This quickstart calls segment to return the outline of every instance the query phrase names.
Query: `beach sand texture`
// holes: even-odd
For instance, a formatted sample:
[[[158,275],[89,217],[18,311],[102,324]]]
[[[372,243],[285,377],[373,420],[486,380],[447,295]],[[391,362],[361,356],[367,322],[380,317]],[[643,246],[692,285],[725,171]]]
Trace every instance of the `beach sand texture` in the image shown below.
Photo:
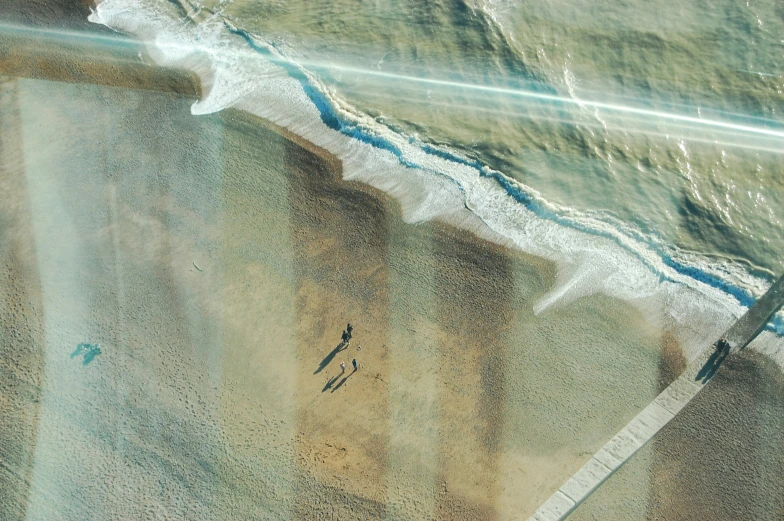
[[[595,296],[535,316],[531,307],[554,283],[555,267],[437,223],[405,225],[395,202],[367,186],[342,181],[339,161],[258,119],[231,110],[196,118],[189,113],[195,89],[184,75],[140,71],[127,78],[119,67],[79,76],[46,66],[27,71],[17,58],[0,86],[0,235],[0,322],[4,331],[0,349],[0,463],[0,519],[525,519],[683,368],[679,346],[627,304]],[[639,470],[628,471],[624,489],[596,502],[614,505],[632,489],[676,505],[693,492],[648,478],[651,471],[670,468],[665,458],[685,445],[677,433],[654,445]],[[91,358],[75,351],[81,342],[100,343],[101,353]],[[349,320],[356,328],[350,345],[339,350],[340,335]],[[134,56],[135,49],[112,49],[101,57]],[[649,515],[647,504],[635,511],[641,520]],[[78,62],[75,51],[59,50]],[[693,429],[696,417],[680,429]],[[362,365],[352,373],[353,357]]]
[[[784,378],[774,362],[758,353],[748,350],[729,358],[708,386],[647,445],[578,508],[569,518],[577,520],[632,519],[680,519],[685,520],[714,519],[731,520],[758,519],[772,520],[784,518],[784,464],[781,450],[784,445],[782,404],[784,400]],[[642,495],[630,485],[641,478],[647,483]]]
[[[196,120],[188,112],[189,100],[159,94],[27,80],[4,83],[5,121],[21,137],[13,179],[21,187],[8,198],[21,201],[8,232],[31,243],[8,254],[37,269],[39,304],[18,316],[39,319],[38,424],[31,442],[30,508],[34,518],[51,518],[64,508],[68,518],[178,500],[180,515],[210,518],[217,505],[246,501],[245,512],[277,510],[280,518],[321,516],[356,517],[494,517],[497,509],[531,509],[654,394],[659,340],[633,312],[600,298],[587,299],[538,319],[530,303],[547,289],[552,268],[439,225],[403,225],[393,203],[363,187],[340,182],[335,165],[235,111]],[[69,357],[80,342],[101,343],[102,353],[85,365],[81,356]],[[348,319],[356,326],[351,346],[332,355]],[[361,362],[357,373],[339,376],[339,360]],[[612,400],[620,388],[629,400]]]

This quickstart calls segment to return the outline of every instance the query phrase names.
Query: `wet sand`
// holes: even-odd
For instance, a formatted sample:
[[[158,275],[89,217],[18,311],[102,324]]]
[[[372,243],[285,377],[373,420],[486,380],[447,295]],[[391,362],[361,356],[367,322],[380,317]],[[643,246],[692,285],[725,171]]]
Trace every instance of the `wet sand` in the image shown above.
[[[9,0],[0,5],[0,74],[12,77],[19,77],[160,91],[198,97],[200,93],[200,85],[195,76],[185,71],[149,66],[152,60],[144,59],[143,47],[105,27],[87,21],[91,0],[35,0],[29,1]]]
[[[78,81],[48,70],[46,78],[70,81],[58,84],[12,69],[23,78],[2,83],[2,206],[3,326],[3,376],[0,479],[8,497],[3,515],[11,519],[131,519],[164,516],[179,519],[513,519],[526,517],[678,373],[678,346],[627,305],[602,297],[587,298],[536,317],[531,308],[555,281],[555,267],[438,223],[405,225],[395,202],[367,186],[342,181],[339,161],[258,119],[234,111],[191,117],[186,75],[144,90],[126,88],[140,76]],[[79,342],[100,342],[103,352],[92,360],[71,355]],[[356,327],[350,347],[338,351],[341,331],[350,320]],[[347,361],[348,373],[340,374],[339,361]],[[352,357],[362,365],[352,373]]]

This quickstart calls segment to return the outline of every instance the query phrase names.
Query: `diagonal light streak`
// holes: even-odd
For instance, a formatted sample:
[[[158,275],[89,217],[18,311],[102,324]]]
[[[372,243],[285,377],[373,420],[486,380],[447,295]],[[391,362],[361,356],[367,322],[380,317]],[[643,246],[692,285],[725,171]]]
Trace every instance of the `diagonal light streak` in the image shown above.
[[[716,138],[711,138],[694,136],[686,133],[698,127],[679,123],[670,133],[648,127],[628,125],[620,125],[611,120],[604,125],[596,121],[580,121],[574,118],[541,115],[519,110],[491,108],[468,104],[429,100],[419,98],[373,92],[372,94],[362,93],[367,96],[378,99],[391,99],[431,107],[439,107],[462,110],[469,112],[478,112],[533,121],[569,125],[598,130],[605,130],[630,134],[638,134],[650,137],[669,139],[682,138],[689,142],[724,147],[729,147],[775,154],[784,154],[784,147],[776,148],[769,138],[762,138],[727,129],[718,129],[714,130]],[[657,123],[637,117],[629,121],[643,125],[653,125]],[[745,137],[746,141],[740,142],[738,138]],[[721,136],[732,141],[723,140]],[[760,139],[766,139],[760,143]]]
[[[679,114],[605,102],[567,97],[537,92],[530,90],[489,86],[437,79],[404,75],[334,64],[327,65],[309,62],[299,62],[301,65],[335,70],[410,82],[506,95],[514,97],[533,99],[567,105],[579,106],[635,115],[658,118],[710,127],[732,130],[770,136],[784,139],[784,130],[777,130],[761,127],[737,124],[719,120],[696,117]]]
[[[75,41],[79,40],[102,43],[112,45],[122,44],[131,45],[139,45],[143,43],[136,39],[131,38],[116,32],[113,34],[103,34],[96,32],[43,28],[14,24],[4,23],[0,23],[0,33],[5,33],[11,35],[21,35],[33,37],[39,40],[46,40],[60,42],[68,40]]]
[[[599,109],[611,112],[667,120],[716,129],[720,129],[784,139],[784,130],[733,123],[716,119],[704,118],[675,113],[601,101],[575,98],[544,93],[531,90],[492,86],[433,78],[406,75],[319,61],[295,61],[282,57],[278,58],[260,55],[253,50],[241,51],[233,50],[228,52],[224,49],[218,53],[231,57],[260,59],[282,65],[295,65],[330,71],[339,71],[392,80],[424,85],[454,88],[469,91],[506,95],[507,96],[586,108]],[[80,39],[109,44],[139,44],[139,41],[120,35],[103,35],[78,31],[46,29],[7,24],[0,24],[0,32],[27,34],[54,40],[59,39],[75,40]],[[215,55],[217,50],[204,46],[170,46],[181,50],[204,51]]]

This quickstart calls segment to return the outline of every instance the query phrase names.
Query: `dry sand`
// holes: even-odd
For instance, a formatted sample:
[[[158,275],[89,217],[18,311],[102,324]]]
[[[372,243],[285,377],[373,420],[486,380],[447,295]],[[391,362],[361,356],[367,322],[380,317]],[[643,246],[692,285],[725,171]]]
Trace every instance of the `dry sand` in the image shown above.
[[[706,519],[729,520],[784,520],[784,379],[776,363],[755,351],[746,350],[728,358],[710,384],[650,443],[569,517],[576,520],[601,520],[612,519],[635,520],[701,520]],[[639,492],[629,488],[628,482],[641,475],[647,476],[648,486]]]
[[[402,224],[395,203],[361,185],[341,182],[336,163],[236,112],[195,119],[188,112],[189,101],[167,95],[20,79],[4,85],[4,126],[19,141],[4,179],[15,181],[6,198],[23,202],[9,216],[9,232],[33,243],[8,253],[39,269],[23,289],[36,288],[42,303],[13,320],[34,318],[42,324],[37,349],[38,423],[13,452],[28,455],[12,468],[30,476],[14,485],[31,519],[135,517],[160,513],[178,518],[372,518],[507,519],[531,511],[592,452],[653,395],[658,359],[657,338],[632,311],[604,299],[589,299],[537,319],[531,305],[552,283],[553,267],[437,224],[416,226]],[[101,342],[103,352],[88,364],[70,356],[79,342]],[[357,325],[351,346],[332,355],[347,320]],[[337,364],[358,358],[361,370],[341,376]],[[615,400],[620,387],[629,400]]]
[[[139,49],[98,49],[103,66],[81,77],[56,67],[23,68],[25,44],[10,42],[9,78],[0,87],[1,146],[0,341],[0,462],[0,519],[513,519],[525,518],[680,371],[679,346],[626,305],[597,296],[534,316],[531,305],[553,284],[554,267],[439,224],[406,225],[393,201],[366,186],[341,180],[338,160],[261,121],[233,111],[197,118],[189,114],[191,85],[186,75],[139,68],[124,76],[125,60]],[[100,342],[103,352],[90,361],[71,355],[80,342]],[[350,347],[335,351],[347,320],[356,326]],[[649,486],[646,468],[625,481],[629,488]],[[80,62],[76,51],[59,49],[72,61]],[[358,359],[362,368],[352,374],[350,359]],[[341,376],[338,362],[346,360],[349,370]]]

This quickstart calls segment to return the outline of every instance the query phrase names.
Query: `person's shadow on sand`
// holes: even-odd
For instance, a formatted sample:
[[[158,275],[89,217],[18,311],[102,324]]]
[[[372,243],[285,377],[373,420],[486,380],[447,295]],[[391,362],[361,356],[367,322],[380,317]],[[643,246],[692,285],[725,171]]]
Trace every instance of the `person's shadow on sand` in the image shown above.
[[[322,393],[325,392],[332,387],[333,384],[337,381],[340,376],[340,374],[333,376],[328,382],[327,382],[322,390]]]
[[[319,366],[313,374],[318,374],[333,360],[337,353],[341,351],[346,345],[346,341],[341,341],[321,362]]]
[[[702,379],[702,384],[706,383],[711,379],[730,352],[730,346],[726,345],[720,349],[716,349],[714,352],[697,374],[695,380],[698,381]]]
[[[344,384],[345,384],[349,377],[353,375],[356,371],[356,369],[350,373],[345,376],[339,383],[332,388],[331,392],[333,393],[337,390]]]

